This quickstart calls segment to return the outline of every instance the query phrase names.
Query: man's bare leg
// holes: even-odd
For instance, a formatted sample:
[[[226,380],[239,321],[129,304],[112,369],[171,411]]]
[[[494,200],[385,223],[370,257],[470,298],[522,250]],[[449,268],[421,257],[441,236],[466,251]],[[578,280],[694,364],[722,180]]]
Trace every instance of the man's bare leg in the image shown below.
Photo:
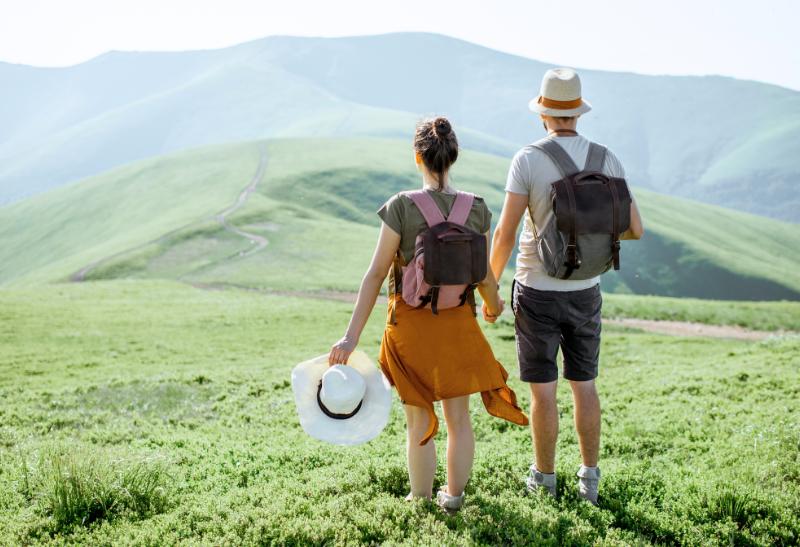
[[[534,491],[539,488],[545,488],[552,496],[556,496],[555,457],[559,423],[559,419],[556,398],[557,381],[546,383],[530,383],[531,396],[532,400],[530,418],[532,439],[534,447],[535,463],[531,468],[527,483],[528,490]]]
[[[536,468],[543,473],[553,473],[555,469],[555,455],[559,424],[559,419],[556,398],[557,381],[546,383],[529,383],[532,399],[530,418],[535,457]]]
[[[601,420],[601,414],[600,403],[594,380],[587,381],[569,381],[572,389],[574,402],[574,415],[575,425],[579,440],[580,449],[583,465],[587,467],[596,467],[598,462],[600,442]]]
[[[578,478],[579,496],[596,505],[598,501],[600,471],[597,466],[599,454],[601,423],[601,412],[599,399],[594,380],[587,381],[570,381],[575,407],[575,422],[583,464],[577,474]]]

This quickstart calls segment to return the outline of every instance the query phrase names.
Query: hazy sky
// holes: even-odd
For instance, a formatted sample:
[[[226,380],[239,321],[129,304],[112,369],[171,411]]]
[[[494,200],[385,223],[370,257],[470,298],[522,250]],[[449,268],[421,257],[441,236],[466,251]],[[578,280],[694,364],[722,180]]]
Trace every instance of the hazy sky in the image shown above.
[[[404,31],[431,31],[458,37],[493,48],[553,63],[578,67],[657,74],[718,74],[770,82],[800,90],[800,0],[691,0],[618,0],[568,1],[510,0],[456,1],[416,0],[389,1],[323,0],[261,0],[0,0],[0,57],[1,61],[58,67],[78,63],[109,50],[173,50],[218,48],[269,35],[339,36]]]

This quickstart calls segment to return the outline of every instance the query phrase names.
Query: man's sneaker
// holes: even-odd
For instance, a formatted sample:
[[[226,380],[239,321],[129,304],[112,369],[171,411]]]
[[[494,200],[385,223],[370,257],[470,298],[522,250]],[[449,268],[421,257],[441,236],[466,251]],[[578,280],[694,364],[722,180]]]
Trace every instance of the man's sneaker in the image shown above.
[[[546,474],[541,472],[536,469],[535,465],[531,465],[529,475],[526,481],[527,490],[530,492],[534,492],[540,489],[545,489],[554,499],[556,496],[556,473]]]
[[[580,497],[588,501],[597,506],[599,481],[601,476],[600,469],[597,467],[587,467],[582,465],[577,473],[579,492]]]
[[[437,505],[449,514],[453,514],[460,510],[463,505],[465,496],[463,492],[460,496],[452,496],[446,492],[448,486],[444,485],[442,489],[437,492]]]

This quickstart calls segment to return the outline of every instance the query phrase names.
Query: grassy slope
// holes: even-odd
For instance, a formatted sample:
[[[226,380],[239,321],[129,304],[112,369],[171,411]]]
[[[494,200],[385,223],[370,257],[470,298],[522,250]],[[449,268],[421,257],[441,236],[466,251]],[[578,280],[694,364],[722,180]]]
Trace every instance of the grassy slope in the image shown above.
[[[723,208],[639,190],[642,212],[649,225],[661,235],[673,240],[685,242],[697,255],[716,263],[728,265],[736,271],[755,276],[760,275],[799,288],[800,279],[793,259],[787,259],[800,254],[800,225],[776,221]]]
[[[270,165],[258,199],[254,200],[233,219],[236,224],[267,237],[271,243],[265,251],[245,259],[209,264],[198,270],[183,268],[183,277],[197,281],[220,282],[285,289],[298,288],[298,279],[284,275],[290,267],[305,288],[353,290],[368,262],[374,242],[375,210],[393,192],[414,187],[419,183],[406,143],[387,139],[321,140],[304,139],[269,141]],[[606,288],[616,290],[627,288],[637,293],[714,298],[795,299],[800,291],[800,277],[794,275],[800,253],[800,231],[793,225],[636,189],[644,213],[648,233],[646,241],[624,243],[625,268],[620,275],[607,278]],[[465,151],[454,168],[453,179],[458,187],[482,194],[496,213],[502,204],[507,159]],[[150,277],[164,276],[158,267],[141,267],[141,261],[133,257],[130,264],[115,267],[116,274]],[[341,249],[347,249],[348,261],[341,260]],[[101,269],[96,274],[101,277],[112,277]]]
[[[435,544],[685,544],[795,544],[800,537],[800,482],[797,440],[800,431],[797,377],[799,347],[796,337],[757,343],[675,338],[605,329],[599,385],[604,405],[601,507],[596,508],[577,502],[573,474],[579,462],[576,437],[567,419],[573,409],[566,384],[560,387],[559,402],[564,421],[558,451],[559,501],[524,496],[522,478],[530,462],[529,432],[490,417],[473,401],[477,446],[474,472],[467,489],[467,508],[450,520],[429,504],[402,501],[407,491],[402,410],[396,398],[389,427],[374,442],[354,448],[337,448],[308,439],[298,425],[288,378],[293,363],[322,352],[341,334],[351,305],[227,291],[201,291],[175,283],[118,281],[0,291],[0,543],[163,543],[200,544],[409,542]],[[28,489],[21,473],[25,461],[36,485],[37,455],[55,444],[70,453],[113,457],[123,468],[132,457],[161,461],[166,468],[164,511],[141,520],[133,513],[87,527],[59,528],[41,511],[43,490]],[[516,376],[512,325],[506,321],[485,330],[525,407],[529,397]],[[376,310],[362,338],[362,348],[375,356],[383,321],[382,310]],[[442,442],[436,486],[443,484]]]
[[[239,191],[250,182],[259,159],[259,146],[254,143],[209,148],[146,161],[119,168],[99,176],[0,209],[0,284],[29,283],[63,279],[93,261],[143,244],[181,226],[213,215],[234,201]]]
[[[91,274],[95,278],[124,277],[167,277],[202,282],[222,282],[277,289],[321,289],[354,290],[371,254],[378,218],[373,212],[393,192],[418,186],[408,143],[389,139],[289,139],[206,148],[134,164],[55,192],[0,209],[0,232],[7,243],[0,251],[0,283],[27,283],[62,279],[91,262],[121,253]],[[648,232],[645,242],[624,243],[625,269],[606,278],[605,289],[638,293],[713,298],[765,299],[798,298],[800,278],[795,275],[800,248],[800,232],[792,225],[637,189]],[[482,194],[495,212],[501,207],[507,159],[464,150],[451,176],[458,187]],[[266,237],[270,243],[263,251],[243,258],[238,255],[248,245],[207,219],[229,203],[253,175],[259,147],[265,146],[269,160],[266,178],[245,208],[232,218],[235,224]],[[159,236],[181,227],[185,228],[165,237]]]

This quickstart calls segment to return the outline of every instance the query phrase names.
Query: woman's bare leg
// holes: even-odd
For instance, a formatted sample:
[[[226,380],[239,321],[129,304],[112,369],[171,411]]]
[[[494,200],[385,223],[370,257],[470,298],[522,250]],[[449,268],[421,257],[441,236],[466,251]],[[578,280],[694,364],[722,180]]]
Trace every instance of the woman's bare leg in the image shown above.
[[[474,457],[474,437],[469,412],[469,395],[442,401],[448,433],[447,458],[447,493],[453,496],[459,496],[463,493],[470,476]]]
[[[427,410],[416,406],[404,405],[407,421],[407,450],[408,468],[412,497],[420,497],[431,498],[434,477],[436,469],[436,453],[433,438],[424,446],[419,445],[420,440],[424,437],[429,425],[429,416]]]

